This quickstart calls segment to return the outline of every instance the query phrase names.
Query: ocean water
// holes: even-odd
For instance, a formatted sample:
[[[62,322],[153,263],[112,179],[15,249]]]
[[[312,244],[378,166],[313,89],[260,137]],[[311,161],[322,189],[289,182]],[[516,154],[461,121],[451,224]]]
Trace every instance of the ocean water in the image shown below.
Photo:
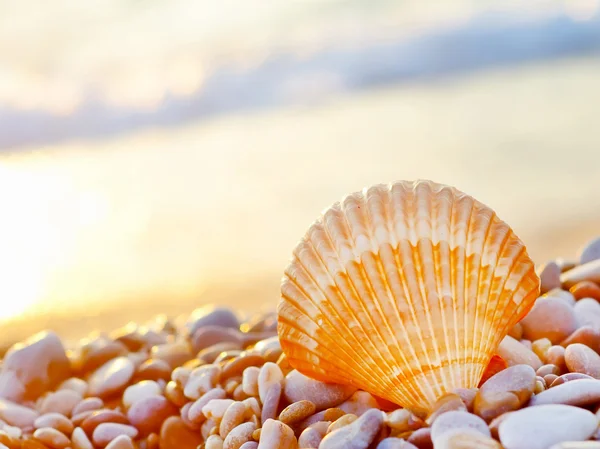
[[[300,23],[337,16],[337,27],[324,45],[327,27],[322,25],[318,48],[300,53],[292,34],[307,48],[307,35],[288,33],[287,48],[257,64],[232,66],[228,61],[207,72],[202,85],[177,95],[155,79],[162,96],[153,103],[150,88],[112,99],[112,90],[132,86],[109,77],[91,84],[78,77],[76,62],[66,66],[81,94],[68,105],[48,99],[23,107],[25,97],[1,92],[0,177],[0,274],[0,297],[8,299],[0,312],[5,334],[16,339],[46,326],[72,337],[94,328],[108,328],[160,312],[176,314],[211,300],[249,311],[276,306],[280,277],[295,244],[322,210],[348,193],[375,183],[424,178],[454,185],[493,207],[522,237],[536,263],[557,256],[574,257],[577,248],[600,232],[600,135],[597,129],[597,106],[600,102],[598,18],[592,3],[578,2],[579,8],[541,8],[528,14],[485,14],[466,1],[435,17],[414,7],[411,32],[399,33],[401,15],[387,2],[377,3],[378,13],[360,28],[355,17],[363,17],[358,3],[331,2],[331,9],[307,10]],[[65,55],[86,55],[84,38]],[[334,12],[351,11],[346,25]],[[148,60],[163,61],[149,50]],[[385,40],[373,33],[386,31]],[[556,29],[564,30],[557,41]]]

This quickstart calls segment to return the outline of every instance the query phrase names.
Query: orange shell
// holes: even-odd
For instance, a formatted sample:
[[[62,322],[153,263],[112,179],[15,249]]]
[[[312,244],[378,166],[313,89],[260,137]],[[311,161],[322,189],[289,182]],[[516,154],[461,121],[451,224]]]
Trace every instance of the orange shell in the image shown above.
[[[321,381],[352,385],[421,414],[426,413],[439,396],[456,388],[476,387],[501,340],[529,309],[539,294],[539,280],[524,245],[507,225],[488,207],[454,188],[429,181],[417,181],[375,186],[350,195],[324,212],[296,247],[282,282],[278,316],[278,331],[282,348],[294,368],[306,375]]]

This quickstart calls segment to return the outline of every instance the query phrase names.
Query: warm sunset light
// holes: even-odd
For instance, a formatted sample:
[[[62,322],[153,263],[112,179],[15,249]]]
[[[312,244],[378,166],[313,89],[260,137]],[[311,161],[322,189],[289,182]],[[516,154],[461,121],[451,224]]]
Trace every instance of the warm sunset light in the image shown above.
[[[166,1],[67,0],[0,0],[0,449],[580,449],[600,446],[600,0],[401,0],[174,0]]]

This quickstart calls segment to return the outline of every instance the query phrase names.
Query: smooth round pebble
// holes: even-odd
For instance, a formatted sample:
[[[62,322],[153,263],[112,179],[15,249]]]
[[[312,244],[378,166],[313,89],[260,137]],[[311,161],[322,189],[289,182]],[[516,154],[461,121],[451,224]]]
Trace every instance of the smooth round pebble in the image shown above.
[[[134,444],[130,436],[124,435],[120,435],[110,442],[106,447],[106,449],[135,449]]]
[[[179,417],[174,416],[166,419],[161,426],[160,437],[160,449],[195,449],[203,443],[201,435],[196,431],[189,429]]]
[[[600,401],[600,380],[594,379],[581,379],[568,382],[555,386],[532,397],[529,404],[531,406],[549,404],[564,404],[578,406],[582,406]]]
[[[57,413],[47,413],[37,418],[34,423],[34,427],[37,429],[46,427],[50,427],[56,429],[68,436],[73,432],[74,427],[72,423],[68,418],[61,414]]]
[[[269,418],[264,424],[260,433],[260,437],[258,449],[278,449],[293,448],[297,446],[297,441],[293,430],[285,424]]]
[[[223,445],[223,449],[241,449],[246,443],[251,441],[253,432],[256,430],[256,425],[252,422],[247,422],[239,425],[232,429],[225,438]]]
[[[125,435],[134,438],[138,435],[138,430],[134,427],[130,425],[115,423],[101,423],[94,429],[92,436],[92,440],[95,445],[102,447],[106,446],[111,441],[121,435]]]
[[[566,441],[586,440],[593,434],[598,425],[597,417],[587,410],[567,405],[553,404],[526,408],[512,413],[499,425],[499,434],[500,440],[505,449],[547,449],[554,444]]]
[[[291,403],[303,400],[308,400],[315,404],[317,411],[332,407],[336,407],[346,400],[356,391],[356,387],[326,383],[315,380],[308,377],[293,369],[286,377],[285,380],[284,395],[287,401]]]
[[[0,419],[7,423],[7,424],[19,427],[23,429],[28,428],[33,428],[34,422],[39,416],[38,412],[32,409],[5,399],[0,399]]]
[[[578,253],[579,263],[584,264],[600,258],[600,236],[588,242],[580,249]]]
[[[487,421],[489,421],[505,412],[518,409],[529,400],[534,391],[536,378],[536,373],[532,367],[524,364],[511,366],[488,379],[481,387],[475,396],[474,407],[474,412]]]
[[[561,274],[561,270],[557,263],[552,260],[541,267],[538,271],[540,279],[541,288],[541,292],[544,293],[561,286],[560,276]]]
[[[377,409],[371,409],[353,422],[326,435],[321,442],[318,449],[367,449],[379,432],[383,422],[383,412]]]
[[[53,449],[61,449],[65,448],[70,445],[70,439],[61,432],[51,427],[38,428],[33,434],[33,437],[39,441]]]
[[[523,328],[524,337],[532,341],[547,337],[554,344],[559,343],[577,329],[578,325],[573,308],[560,299],[551,297],[539,297],[530,312],[520,322]]]
[[[559,344],[565,348],[571,344],[580,343],[585,345],[597,352],[600,351],[600,330],[592,326],[588,325],[584,325],[579,328],[568,337]]]
[[[565,442],[556,444],[548,449],[600,449],[600,441],[572,441],[570,442]]]
[[[145,436],[153,432],[159,433],[162,422],[169,417],[178,414],[177,408],[162,396],[156,395],[143,398],[133,403],[127,412],[127,417],[130,423],[137,428],[141,435]]]
[[[600,259],[597,259],[580,265],[572,269],[561,274],[561,282],[565,287],[570,288],[579,282],[584,281],[591,281],[596,283],[600,283]]]
[[[418,449],[417,447],[402,438],[388,437],[380,441],[376,447],[376,449]]]
[[[565,351],[565,361],[566,365],[571,372],[576,372],[585,374],[595,378],[600,378],[600,356],[593,350],[582,344],[570,344]]]
[[[200,328],[206,326],[218,326],[226,328],[231,328],[238,329],[240,325],[239,319],[234,312],[227,308],[223,307],[218,307],[214,305],[209,305],[196,309],[191,313],[186,326],[188,329],[191,336]]]
[[[434,441],[434,449],[503,449],[499,442],[474,430],[456,429],[445,433]]]
[[[302,400],[289,405],[281,412],[278,419],[282,422],[289,425],[297,422],[302,420],[315,413],[316,409],[315,404],[310,401]]]
[[[122,401],[126,408],[131,407],[135,402],[143,399],[149,397],[155,396],[161,394],[161,388],[156,381],[146,380],[131,385],[126,388],[123,394]]]
[[[590,281],[581,281],[574,285],[569,290],[577,300],[588,298],[589,299],[600,300],[600,286],[594,282]]]
[[[364,391],[359,390],[353,393],[352,396],[345,401],[337,407],[347,413],[353,414],[357,416],[361,416],[365,412],[373,408],[378,408],[378,404],[376,399],[369,393]]]
[[[93,396],[104,397],[116,392],[125,387],[131,379],[135,370],[134,364],[127,357],[119,357],[109,361],[96,370],[88,379],[89,389],[89,395]]]
[[[497,354],[506,362],[508,366],[512,366],[522,364],[526,364],[530,366],[535,370],[541,367],[543,364],[537,355],[531,350],[513,338],[507,335],[501,342],[497,350]]]
[[[77,391],[65,389],[50,393],[42,401],[40,408],[40,413],[59,413],[65,416],[70,417],[74,408],[83,400],[82,395]]]
[[[588,298],[583,298],[578,301],[574,307],[574,312],[580,326],[590,326],[597,329],[600,328],[600,303],[596,299]]]
[[[441,415],[436,419],[431,428],[431,438],[435,445],[436,440],[446,432],[456,429],[469,429],[479,432],[485,436],[491,436],[487,423],[483,419],[476,415],[463,411],[450,411]]]

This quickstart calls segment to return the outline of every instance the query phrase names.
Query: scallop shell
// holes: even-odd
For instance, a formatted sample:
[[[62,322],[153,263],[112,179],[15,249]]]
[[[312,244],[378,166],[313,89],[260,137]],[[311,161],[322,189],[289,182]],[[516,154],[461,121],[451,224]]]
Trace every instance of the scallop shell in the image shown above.
[[[326,382],[352,385],[423,415],[439,396],[456,388],[476,388],[496,349],[511,327],[526,314],[539,294],[539,279],[523,244],[508,225],[499,219],[493,210],[455,188],[428,181],[401,182],[388,185],[377,185],[348,196],[325,211],[296,247],[282,282],[278,316],[278,332],[282,348],[293,367],[305,375]]]

